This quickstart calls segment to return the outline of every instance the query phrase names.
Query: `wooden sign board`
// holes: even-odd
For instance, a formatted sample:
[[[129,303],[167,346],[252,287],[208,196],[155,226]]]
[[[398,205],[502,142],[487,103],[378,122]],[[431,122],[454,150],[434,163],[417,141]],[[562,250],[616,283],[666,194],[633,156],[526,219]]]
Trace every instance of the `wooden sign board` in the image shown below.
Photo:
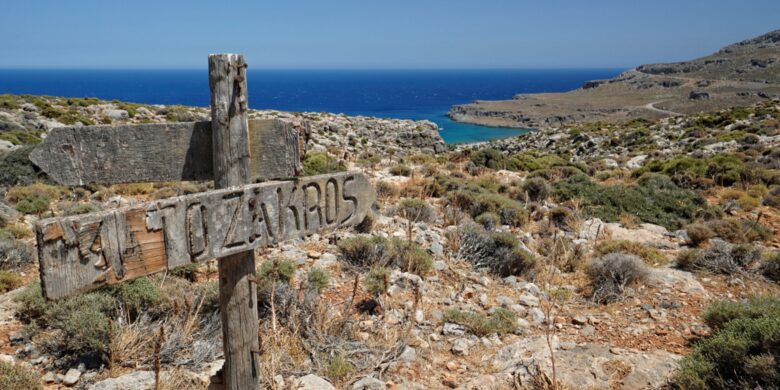
[[[113,125],[74,127],[65,127],[52,130],[45,140],[31,152],[30,159],[55,181],[63,185],[110,184],[137,182],[198,181],[213,180],[212,122],[189,122],[189,123]],[[249,168],[252,181],[292,178],[301,174],[305,143],[303,131],[298,131],[291,123],[276,119],[249,120]]]
[[[36,225],[41,279],[44,295],[51,300],[191,263],[231,255],[288,239],[304,238],[312,234],[360,223],[369,211],[376,195],[365,176],[354,171],[317,176],[303,177],[297,180],[268,182],[235,187],[150,202],[126,208],[86,215],[41,220]]]

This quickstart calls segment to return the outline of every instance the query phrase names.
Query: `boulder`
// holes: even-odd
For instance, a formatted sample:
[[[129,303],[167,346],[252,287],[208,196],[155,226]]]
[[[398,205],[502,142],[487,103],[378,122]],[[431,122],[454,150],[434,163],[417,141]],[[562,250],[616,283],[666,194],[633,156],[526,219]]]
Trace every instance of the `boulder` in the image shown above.
[[[299,390],[335,390],[334,386],[326,380],[318,376],[311,374],[309,374],[298,379],[295,384],[294,389]]]

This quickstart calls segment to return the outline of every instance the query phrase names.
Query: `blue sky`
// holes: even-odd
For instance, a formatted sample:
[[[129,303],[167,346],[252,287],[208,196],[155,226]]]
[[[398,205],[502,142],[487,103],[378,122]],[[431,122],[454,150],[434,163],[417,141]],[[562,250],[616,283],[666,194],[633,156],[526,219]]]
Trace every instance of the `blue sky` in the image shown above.
[[[465,0],[290,0],[270,1],[130,0],[3,0],[0,6],[0,68],[205,68],[208,52],[236,52],[245,54],[251,68],[381,68],[541,68],[632,67],[642,63],[683,60],[708,54],[727,44],[780,28],[780,0],[675,0],[638,1],[634,0]]]

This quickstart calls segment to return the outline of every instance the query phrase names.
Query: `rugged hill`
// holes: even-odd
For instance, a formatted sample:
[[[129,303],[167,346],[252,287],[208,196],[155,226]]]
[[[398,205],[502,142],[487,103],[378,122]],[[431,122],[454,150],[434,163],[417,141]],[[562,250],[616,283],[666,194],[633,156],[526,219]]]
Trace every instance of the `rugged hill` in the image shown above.
[[[553,93],[518,95],[511,100],[499,101],[480,101],[452,107],[449,114],[454,120],[486,125],[536,128],[582,122],[606,121],[611,122],[640,118],[652,120],[665,117],[753,104],[759,101],[780,95],[780,29],[772,32],[725,47],[712,55],[689,61],[675,63],[643,65],[607,80],[596,80],[587,82],[579,89],[563,93]]]

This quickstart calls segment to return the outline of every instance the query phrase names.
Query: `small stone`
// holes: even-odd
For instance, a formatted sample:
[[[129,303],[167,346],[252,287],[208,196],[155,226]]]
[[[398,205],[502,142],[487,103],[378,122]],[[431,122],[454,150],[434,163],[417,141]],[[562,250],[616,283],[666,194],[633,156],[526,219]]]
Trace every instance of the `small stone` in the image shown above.
[[[277,374],[279,375],[274,376],[273,380],[277,387],[278,388],[284,388],[285,382],[284,378],[281,374]]]
[[[545,317],[544,313],[539,309],[537,308],[532,308],[529,312],[530,317],[531,315],[531,321],[534,325],[538,325],[543,323],[545,321]]]
[[[322,253],[318,251],[310,251],[306,253],[308,257],[314,259],[319,259],[322,255]]]
[[[443,334],[446,335],[457,335],[461,336],[465,334],[465,329],[466,328],[461,325],[452,323],[445,323],[443,327]]]
[[[365,377],[360,380],[354,383],[352,389],[355,390],[381,390],[387,388],[386,384],[380,380],[372,377]]]
[[[501,295],[499,295],[496,299],[499,304],[503,307],[509,307],[513,305],[514,303],[513,299],[507,296]]]
[[[311,374],[305,376],[298,379],[297,382],[296,390],[335,390],[334,386],[326,380],[318,376]]]
[[[469,344],[467,340],[463,338],[460,338],[455,340],[451,349],[451,350],[455,355],[459,355],[468,356]]]
[[[433,268],[439,271],[441,271],[447,269],[448,267],[445,261],[439,260],[433,262]]]
[[[479,302],[483,307],[488,305],[489,303],[488,297],[486,293],[485,295],[484,293],[479,295]]]
[[[70,368],[66,373],[64,377],[62,382],[67,386],[72,386],[76,384],[79,380],[81,378],[82,372],[77,369]]]
[[[593,336],[595,333],[596,328],[590,325],[586,325],[581,330],[581,334],[586,337]]]
[[[587,322],[587,318],[583,316],[579,315],[572,318],[572,323],[576,325],[585,325]]]
[[[370,334],[367,332],[357,332],[357,338],[362,341],[366,341],[370,339]]]
[[[11,364],[15,363],[16,359],[14,356],[6,354],[0,354],[0,362],[7,363],[11,363]]]
[[[52,371],[48,371],[42,378],[42,381],[45,383],[53,383],[57,382],[57,378],[56,374]]]
[[[433,241],[430,246],[430,250],[433,255],[436,256],[442,256],[444,252],[443,247],[441,243],[437,241]]]
[[[407,346],[403,351],[399,357],[399,360],[410,363],[414,362],[416,359],[416,352],[415,348]]]
[[[20,330],[21,331],[16,331],[9,334],[9,341],[13,344],[20,343],[24,341],[26,337],[25,332]]]
[[[572,342],[561,342],[559,345],[561,350],[570,350],[575,348],[576,347],[576,343]]]
[[[521,296],[518,300],[520,304],[530,307],[535,307],[539,305],[539,298],[529,294],[524,294],[526,295]]]

